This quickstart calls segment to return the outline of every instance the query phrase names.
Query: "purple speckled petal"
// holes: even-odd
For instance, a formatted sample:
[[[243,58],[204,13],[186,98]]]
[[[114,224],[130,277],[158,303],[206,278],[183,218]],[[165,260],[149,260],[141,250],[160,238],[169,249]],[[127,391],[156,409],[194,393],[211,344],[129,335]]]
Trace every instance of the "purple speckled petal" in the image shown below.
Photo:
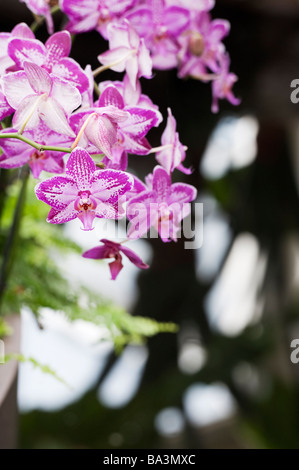
[[[117,108],[122,109],[124,108],[124,102],[122,97],[118,90],[113,86],[108,86],[101,94],[99,101],[99,107],[113,106]]]
[[[90,183],[93,177],[93,175],[96,169],[94,162],[90,156],[87,151],[82,148],[76,147],[72,152],[70,156],[66,165],[66,173],[72,180],[76,182],[79,191],[88,191],[90,188]]]
[[[145,137],[137,140],[134,136],[126,135],[124,137],[124,143],[120,145],[122,145],[128,153],[130,153],[138,155],[148,155],[148,154],[151,149],[151,147],[149,143]]]
[[[67,206],[63,209],[58,211],[52,208],[49,213],[47,218],[47,222],[54,224],[59,224],[68,222],[77,218],[78,212],[74,207],[74,201]]]
[[[100,201],[106,202],[110,204],[118,203],[119,198],[131,190],[133,184],[133,180],[132,176],[124,172],[116,170],[108,169],[106,170],[98,170],[94,173],[92,182],[91,187],[91,192],[92,196]]]
[[[46,50],[44,45],[40,41],[33,39],[23,39],[15,38],[10,41],[8,45],[8,54],[11,58],[16,64],[19,68],[23,68],[24,61],[29,61],[34,63],[39,66],[43,65],[45,60]]]
[[[57,211],[61,211],[73,201],[74,202],[78,195],[78,188],[75,182],[69,178],[64,176],[54,176],[38,184],[35,189],[36,195],[38,199],[44,202],[49,205]]]
[[[55,63],[52,68],[52,73],[57,76],[69,82],[74,86],[82,93],[88,89],[89,85],[88,78],[78,63],[73,59],[68,57],[60,59],[59,63]]]
[[[132,136],[137,139],[145,136],[152,127],[156,126],[158,121],[156,113],[150,109],[127,107],[127,109],[130,114],[127,120],[120,124],[121,131]]]
[[[46,41],[45,46],[47,55],[45,64],[48,68],[52,68],[53,65],[58,62],[64,57],[66,57],[69,55],[71,48],[71,39],[69,31],[62,31],[54,34]]]
[[[110,203],[104,202],[104,203],[98,200],[97,201],[97,208],[95,209],[95,213],[98,218],[113,219],[119,219],[123,217],[124,215],[124,210],[121,204],[117,202],[113,204],[108,204]]]
[[[178,203],[187,203],[192,201],[196,198],[197,194],[197,192],[196,188],[191,185],[183,183],[176,183],[171,186],[170,194],[167,201],[169,204]]]

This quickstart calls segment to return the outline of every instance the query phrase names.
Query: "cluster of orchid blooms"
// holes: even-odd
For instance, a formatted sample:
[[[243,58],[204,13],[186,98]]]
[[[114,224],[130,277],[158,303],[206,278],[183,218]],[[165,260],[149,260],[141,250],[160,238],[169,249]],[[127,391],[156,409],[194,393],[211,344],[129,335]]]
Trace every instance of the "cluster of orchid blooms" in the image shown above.
[[[47,222],[61,224],[77,218],[81,220],[83,230],[93,230],[94,218],[119,219],[126,216],[130,222],[127,240],[137,239],[145,235],[151,227],[155,227],[164,242],[175,240],[181,222],[190,212],[190,204],[196,197],[196,189],[191,185],[171,182],[171,174],[175,169],[189,175],[191,170],[183,166],[187,148],[180,142],[175,120],[170,109],[159,147],[152,148],[146,137],[151,128],[159,126],[163,119],[159,109],[141,89],[140,77],[152,78],[152,69],[168,69],[177,67],[179,77],[192,77],[212,84],[212,111],[218,111],[218,100],[225,98],[235,105],[240,102],[232,93],[232,87],[237,78],[229,69],[230,60],[222,41],[229,31],[229,23],[224,20],[212,20],[209,11],[214,5],[214,0],[58,0],[21,0],[37,15],[45,17],[50,37],[44,44],[38,40],[32,30],[24,23],[20,23],[9,33],[0,33],[0,118],[2,122],[0,134],[0,167],[8,169],[29,164],[34,177],[39,178],[43,170],[56,175],[37,183],[36,197],[50,206]],[[93,30],[97,30],[109,43],[109,49],[98,56],[100,66],[93,72],[89,64],[84,69],[69,56],[71,48],[71,35]],[[122,254],[141,269],[149,267],[122,242],[117,243],[102,238],[101,245],[85,252],[83,257],[98,259],[109,258],[112,279],[116,278],[122,267]],[[128,171],[128,154],[147,155],[154,152],[158,164],[146,178],[144,183]],[[64,30],[54,33],[52,14],[57,7],[63,11],[68,19]],[[96,77],[106,69],[124,73],[122,81],[108,81],[96,82]]]

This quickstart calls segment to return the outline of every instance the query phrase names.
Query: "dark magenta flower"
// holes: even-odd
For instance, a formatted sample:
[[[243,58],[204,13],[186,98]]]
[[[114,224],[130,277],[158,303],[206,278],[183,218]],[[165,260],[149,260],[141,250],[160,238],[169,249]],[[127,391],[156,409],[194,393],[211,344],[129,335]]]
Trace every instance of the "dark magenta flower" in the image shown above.
[[[98,259],[110,259],[115,261],[110,262],[109,265],[112,280],[115,280],[119,273],[123,267],[122,260],[122,255],[124,255],[136,266],[141,269],[146,269],[150,267],[143,262],[139,256],[135,254],[132,250],[121,244],[105,239],[100,240],[103,244],[87,251],[81,255],[85,258]]]

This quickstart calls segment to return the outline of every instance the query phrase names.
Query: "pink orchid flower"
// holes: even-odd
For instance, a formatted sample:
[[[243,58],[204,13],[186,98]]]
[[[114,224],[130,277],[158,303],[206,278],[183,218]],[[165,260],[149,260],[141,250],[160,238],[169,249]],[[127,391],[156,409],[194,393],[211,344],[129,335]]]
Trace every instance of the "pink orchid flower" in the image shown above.
[[[109,265],[112,280],[115,280],[119,273],[123,267],[122,260],[122,255],[124,255],[137,267],[141,269],[146,269],[150,267],[143,262],[139,256],[135,254],[132,250],[121,244],[105,239],[100,240],[103,244],[87,251],[81,255],[85,258],[96,259],[110,259],[115,261],[110,262]]]
[[[148,154],[151,147],[145,136],[152,127],[158,125],[159,119],[156,112],[150,109],[146,109],[137,107],[125,106],[123,98],[114,86],[108,86],[101,95],[97,106],[85,112],[79,112],[74,114],[71,118],[71,123],[76,133],[80,132],[80,128],[84,128],[84,133],[79,141],[79,146],[86,147],[90,141],[94,147],[100,150],[112,161],[116,161],[123,151],[140,155],[144,155]]]
[[[147,2],[143,3],[138,7],[129,12],[126,16],[139,35],[144,38],[146,45],[151,52],[151,56],[153,63],[153,67],[159,69],[169,69],[177,66],[177,56],[179,49],[178,39],[183,32],[188,28],[190,20],[190,13],[187,9],[176,6],[168,6],[165,0],[150,0]]]
[[[81,103],[81,96],[78,90],[71,84],[47,72],[42,68],[37,65],[30,62],[24,62],[24,71],[9,73],[3,77],[3,86],[5,95],[10,106],[16,110],[13,119],[13,127],[20,131],[34,129],[42,121],[52,130],[59,133],[74,137],[75,135],[69,125],[68,118],[73,110],[79,107]]]
[[[126,71],[128,75],[131,85],[135,91],[137,84],[137,79],[141,77],[151,78],[152,74],[152,63],[149,51],[146,47],[143,38],[140,38],[134,29],[126,19],[121,23],[111,24],[107,27],[107,31],[109,40],[109,50],[98,56],[98,60],[104,65],[110,65],[111,70],[118,72]]]
[[[218,57],[226,50],[221,40],[229,34],[230,28],[230,24],[228,21],[219,19],[211,20],[211,15],[205,11],[195,15],[187,32],[181,36],[179,40],[181,47],[179,54],[179,77],[182,78],[188,76],[194,77],[203,80],[208,80],[210,71],[217,74],[219,67]]]
[[[14,62],[18,69],[23,69],[25,60],[31,62],[45,69],[48,73],[52,73],[57,76],[68,81],[77,88],[82,93],[88,89],[89,83],[88,78],[82,69],[76,61],[68,57],[71,49],[71,39],[69,31],[62,31],[54,34],[46,41],[45,45],[37,39],[31,39],[17,38],[11,39],[8,45],[8,55]]]
[[[190,202],[196,198],[197,192],[193,186],[182,183],[177,183],[171,184],[171,178],[164,168],[156,166],[153,173],[152,182],[152,188],[147,189],[131,199],[128,204],[127,211],[127,216],[131,223],[128,232],[128,237],[131,239],[139,238],[146,234],[151,227],[155,227],[159,234],[163,242],[176,241],[177,237],[176,235],[180,227],[181,220],[187,216],[190,212]]]
[[[76,148],[72,152],[66,165],[66,173],[62,176],[55,176],[45,180],[36,186],[36,192],[37,198],[51,206],[47,221],[54,224],[61,224],[79,218],[83,226],[83,230],[92,230],[95,217],[110,219],[117,219],[123,216],[124,212],[122,205],[123,197],[131,188],[133,183],[130,175],[124,172],[110,169],[104,170],[97,170],[94,162],[88,153],[83,148]]]

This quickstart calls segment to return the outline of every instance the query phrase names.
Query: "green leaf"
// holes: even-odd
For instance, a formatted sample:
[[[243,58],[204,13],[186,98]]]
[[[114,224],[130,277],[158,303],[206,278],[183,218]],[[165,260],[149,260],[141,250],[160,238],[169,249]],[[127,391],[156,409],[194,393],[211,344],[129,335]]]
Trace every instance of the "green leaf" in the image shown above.
[[[40,363],[33,358],[31,357],[25,357],[24,355],[20,354],[9,354],[11,355],[6,355],[4,359],[4,363],[6,363],[10,361],[11,360],[15,360],[21,363],[29,362],[30,363],[36,368],[40,370],[44,373],[51,375],[54,378],[68,387],[71,388],[64,380],[60,377],[47,365],[40,364]]]

